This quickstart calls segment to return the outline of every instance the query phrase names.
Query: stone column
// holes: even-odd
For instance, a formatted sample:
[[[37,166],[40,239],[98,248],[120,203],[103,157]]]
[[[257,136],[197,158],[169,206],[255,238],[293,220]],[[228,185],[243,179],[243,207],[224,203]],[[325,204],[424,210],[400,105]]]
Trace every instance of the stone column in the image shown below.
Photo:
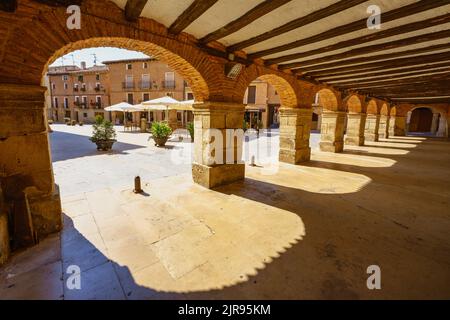
[[[347,130],[345,140],[345,144],[352,145],[360,146],[364,145],[364,135],[366,118],[366,114],[360,113],[349,113],[347,116]]]
[[[439,123],[439,118],[440,114],[438,113],[433,113],[432,124],[431,123],[431,128],[430,132],[435,135],[438,129]]]
[[[447,118],[441,116],[439,120],[438,129],[436,133],[436,136],[441,137],[448,137],[448,130],[447,125],[448,127],[448,121],[450,121],[450,117],[449,119],[445,119]]]
[[[309,143],[312,119],[312,109],[300,108],[280,108],[280,142],[279,161],[294,164],[308,161],[310,160],[311,150]]]
[[[32,237],[41,238],[50,233],[58,231],[62,228],[62,213],[58,188],[55,186],[54,182],[45,114],[45,88],[40,86],[8,84],[0,84],[0,178],[3,188],[3,195],[6,203],[14,205],[13,217],[16,229],[21,227],[21,222],[26,224],[25,229],[30,227],[33,231]],[[18,208],[22,208],[23,215],[20,220],[17,216]]]
[[[406,130],[407,122],[406,124],[407,118],[404,116],[397,116],[399,115],[395,116],[394,135],[397,136],[405,136],[406,134]]]
[[[379,138],[386,139],[389,137],[389,131],[388,133],[389,127],[389,116],[382,115],[380,116],[379,129]]]
[[[395,124],[396,118],[395,116],[391,116],[389,120],[388,133],[389,136],[394,136],[395,134]]]
[[[366,119],[365,136],[365,141],[375,141],[375,142],[379,140],[379,130],[380,116],[378,115],[368,114]]]
[[[178,125],[177,114],[177,110],[171,109],[172,110],[168,110],[168,124],[171,128],[173,131],[177,129]]]
[[[345,112],[337,111],[324,111],[322,114],[321,137],[320,148],[321,151],[332,152],[338,153],[343,151],[344,143],[344,126],[346,114]]]
[[[194,147],[194,160],[192,166],[192,174],[194,182],[199,184],[207,188],[211,188],[244,179],[245,173],[245,164],[242,158],[244,134],[243,127],[244,112],[245,108],[243,104],[216,102],[207,102],[194,105],[194,130],[195,134]]]
[[[8,258],[10,253],[9,242],[8,218],[8,217],[4,203],[4,201],[1,186],[0,187],[0,266],[5,263]]]

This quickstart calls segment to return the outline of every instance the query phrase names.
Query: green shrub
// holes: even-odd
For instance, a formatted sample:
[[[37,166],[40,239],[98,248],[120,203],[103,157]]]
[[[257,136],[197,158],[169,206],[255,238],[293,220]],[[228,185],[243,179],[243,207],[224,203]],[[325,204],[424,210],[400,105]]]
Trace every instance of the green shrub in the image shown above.
[[[93,126],[93,134],[90,140],[95,143],[97,141],[99,141],[112,140],[116,138],[116,133],[112,123],[111,122],[106,120],[102,117],[98,115],[95,119],[95,122]]]
[[[154,122],[152,125],[151,130],[152,136],[158,138],[165,138],[170,136],[172,132],[172,130],[167,123],[163,122]]]
[[[191,137],[192,141],[194,141],[194,124],[193,122],[189,122],[188,124],[187,122],[187,129]]]

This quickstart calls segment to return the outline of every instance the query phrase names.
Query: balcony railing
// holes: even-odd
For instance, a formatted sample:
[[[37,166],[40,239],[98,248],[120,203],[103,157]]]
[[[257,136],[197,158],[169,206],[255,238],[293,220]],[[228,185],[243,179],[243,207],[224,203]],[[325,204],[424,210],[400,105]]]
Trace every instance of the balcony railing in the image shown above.
[[[175,89],[175,81],[170,81],[164,80],[166,81],[162,81],[162,87],[165,89]]]
[[[86,91],[87,90],[86,87],[81,87],[80,90],[82,91]]]
[[[78,87],[74,87],[73,89],[76,93],[77,91],[78,93],[79,89]]]
[[[142,89],[152,89],[152,83],[149,81],[140,81],[139,84],[139,88]]]
[[[90,105],[96,109],[101,109],[103,105],[101,102],[91,102]]]
[[[135,87],[135,83],[133,82],[122,82],[122,88],[125,89],[134,89]]]

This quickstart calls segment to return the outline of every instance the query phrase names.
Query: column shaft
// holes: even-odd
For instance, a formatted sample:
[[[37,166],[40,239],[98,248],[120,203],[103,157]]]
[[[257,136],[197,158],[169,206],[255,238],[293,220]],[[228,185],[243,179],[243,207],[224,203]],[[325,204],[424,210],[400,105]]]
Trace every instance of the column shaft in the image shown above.
[[[239,104],[215,102],[206,102],[194,106],[194,127],[195,135],[194,146],[195,150],[192,168],[193,181],[205,187],[211,188],[244,179],[245,173],[245,165],[242,159],[243,141],[244,136],[243,134],[244,104]]]
[[[334,152],[338,153],[343,151],[344,143],[344,128],[346,113],[339,111],[324,111],[322,115],[321,135],[320,150],[328,152]]]
[[[397,136],[405,136],[406,132],[406,128],[407,124],[406,122],[407,120],[406,116],[398,116],[398,114],[395,118],[395,122],[394,135]]]
[[[368,114],[366,119],[365,136],[365,140],[368,141],[378,141],[379,139],[379,130],[380,116],[378,115]]]
[[[309,143],[312,119],[312,109],[280,108],[280,142],[279,161],[289,163],[296,164],[310,160],[311,151]]]
[[[395,116],[391,116],[389,120],[388,133],[389,136],[394,136],[395,134],[395,128],[396,118]]]
[[[379,129],[379,138],[386,139],[389,137],[389,116],[382,115],[380,116]]]
[[[26,224],[25,229],[29,227],[33,230],[33,237],[41,238],[50,233],[61,230],[62,224],[62,214],[58,188],[54,183],[47,128],[44,91],[47,89],[39,86],[7,84],[0,84],[0,138],[0,178],[6,203],[15,205],[12,214],[15,230],[22,228],[22,223]],[[15,234],[11,234],[15,243],[21,243],[21,239],[14,239]],[[22,206],[25,198],[27,205]],[[20,213],[17,208],[23,208]],[[31,240],[26,238],[27,243]]]
[[[358,113],[349,113],[347,116],[347,130],[345,140],[345,144],[352,145],[360,146],[364,145],[364,141],[365,139],[364,135],[366,118],[366,114]]]

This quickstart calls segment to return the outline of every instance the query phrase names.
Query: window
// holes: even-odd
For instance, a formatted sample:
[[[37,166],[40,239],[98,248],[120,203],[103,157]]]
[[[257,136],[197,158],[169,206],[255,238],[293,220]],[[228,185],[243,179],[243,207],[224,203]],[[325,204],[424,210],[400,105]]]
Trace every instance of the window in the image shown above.
[[[67,90],[68,88],[68,84],[66,83],[64,83],[64,90]]]
[[[182,112],[181,111],[177,111],[177,121],[182,121]]]
[[[132,64],[130,63],[128,64],[126,64],[126,70],[132,70]]]
[[[58,98],[56,97],[54,97],[54,107],[57,108],[58,108]]]
[[[75,104],[74,102],[75,106],[80,106],[80,97],[79,96],[75,96]]]
[[[78,84],[74,84],[74,91],[78,91],[79,89],[79,88]]]
[[[86,118],[87,118],[88,114],[87,116],[87,113],[83,113],[83,117]]]
[[[256,100],[256,86],[249,86],[248,89],[247,104],[255,104]]]
[[[82,104],[84,108],[87,108],[88,103],[87,96],[82,96]]]
[[[134,80],[132,75],[127,75],[125,79],[125,83],[124,88],[134,88]]]
[[[97,108],[101,108],[102,106],[102,100],[101,96],[96,96],[96,106]]]
[[[68,79],[68,75],[63,75],[62,77],[63,81],[67,81]]]
[[[148,67],[148,63],[147,62],[143,62],[143,69],[147,69]]]
[[[84,79],[83,75],[79,75],[78,77],[78,81],[81,82],[85,81],[84,80]]]
[[[187,99],[185,100],[193,100],[194,98],[193,93],[189,92],[187,94]]]
[[[164,88],[172,89],[175,88],[175,76],[174,72],[166,72],[165,75]]]
[[[100,91],[101,89],[101,85],[98,81],[95,86],[95,91]]]
[[[146,101],[150,100],[149,93],[143,93],[143,101]]]
[[[86,91],[86,85],[84,82],[81,87],[82,92],[83,91]]]
[[[55,83],[52,83],[52,89],[55,90],[56,88],[56,87]]]
[[[69,108],[69,102],[67,97],[64,97],[64,108]]]
[[[128,93],[127,96],[127,102],[130,104],[134,104],[134,100],[133,93]]]
[[[100,74],[96,74],[96,81],[100,81]]]
[[[148,74],[143,74],[142,77],[141,85],[141,89],[149,89],[151,84],[150,79],[150,75]]]

